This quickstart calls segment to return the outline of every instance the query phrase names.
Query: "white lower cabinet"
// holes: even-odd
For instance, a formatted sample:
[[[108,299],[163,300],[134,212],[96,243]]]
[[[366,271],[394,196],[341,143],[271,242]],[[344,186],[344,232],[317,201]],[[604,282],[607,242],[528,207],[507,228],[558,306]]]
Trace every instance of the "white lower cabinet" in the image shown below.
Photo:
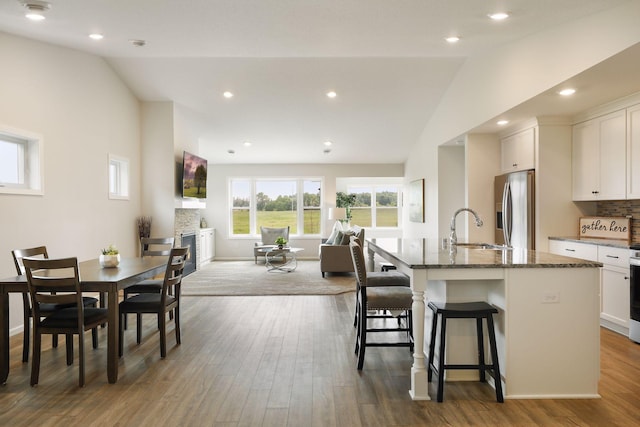
[[[630,312],[630,281],[629,250],[625,249],[586,243],[580,243],[569,241],[549,240],[549,251],[555,254],[601,262],[603,266],[601,273],[601,298],[600,311],[601,325],[624,335],[628,335]]]
[[[622,333],[628,334],[629,321],[630,317],[630,281],[629,250],[602,246],[598,246],[598,261],[603,263],[601,286],[601,320],[603,325]]]
[[[200,263],[203,264],[209,262],[214,259],[215,253],[215,229],[212,228],[200,229]]]

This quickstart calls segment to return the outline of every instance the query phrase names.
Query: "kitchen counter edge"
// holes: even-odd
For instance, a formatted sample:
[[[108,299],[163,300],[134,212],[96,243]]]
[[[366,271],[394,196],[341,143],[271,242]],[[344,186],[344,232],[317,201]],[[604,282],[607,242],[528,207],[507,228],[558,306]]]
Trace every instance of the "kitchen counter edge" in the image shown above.
[[[578,237],[556,236],[552,236],[548,237],[549,240],[564,241],[585,244],[589,244],[594,245],[611,247],[623,249],[630,249],[631,245],[626,241],[610,239],[582,239]]]

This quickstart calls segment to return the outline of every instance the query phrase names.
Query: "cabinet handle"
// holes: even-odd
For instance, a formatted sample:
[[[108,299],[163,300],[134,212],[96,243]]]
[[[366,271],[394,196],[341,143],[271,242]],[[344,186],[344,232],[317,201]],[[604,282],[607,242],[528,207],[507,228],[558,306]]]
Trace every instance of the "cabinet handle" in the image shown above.
[[[607,259],[608,258],[618,259],[620,257],[618,256],[606,255]]]
[[[595,194],[599,194],[599,191],[592,191],[592,194],[597,195]]]
[[[513,167],[517,167],[519,165],[517,163],[513,163],[512,165]]]
[[[565,251],[575,252],[575,249],[573,249],[565,248]]]
[[[628,280],[631,278],[626,276],[625,275],[624,280]]]

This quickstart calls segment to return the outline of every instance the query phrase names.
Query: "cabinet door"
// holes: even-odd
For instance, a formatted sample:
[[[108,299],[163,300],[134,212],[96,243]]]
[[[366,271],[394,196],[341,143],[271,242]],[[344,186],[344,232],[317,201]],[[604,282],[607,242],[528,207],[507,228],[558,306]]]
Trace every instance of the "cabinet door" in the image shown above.
[[[624,327],[629,327],[630,309],[630,293],[629,270],[605,266],[602,271],[601,314],[601,318]]]
[[[627,109],[627,199],[640,199],[640,104]]]
[[[626,198],[626,183],[627,179],[626,168],[626,110],[621,110],[599,118],[599,139],[600,181],[598,199],[603,200],[617,200]]]
[[[204,231],[200,231],[200,263],[206,262],[207,258],[207,245],[206,240],[207,242],[206,236],[206,232]]]
[[[200,230],[200,262],[204,263],[208,262],[213,259],[215,250],[214,230],[212,229]]]
[[[572,153],[573,191],[573,200],[596,200],[599,189],[599,163],[598,159],[599,151],[599,133],[596,119],[577,124],[573,128]]]
[[[515,134],[501,140],[501,163],[502,171],[506,173],[523,170],[535,169],[535,129],[531,128]]]

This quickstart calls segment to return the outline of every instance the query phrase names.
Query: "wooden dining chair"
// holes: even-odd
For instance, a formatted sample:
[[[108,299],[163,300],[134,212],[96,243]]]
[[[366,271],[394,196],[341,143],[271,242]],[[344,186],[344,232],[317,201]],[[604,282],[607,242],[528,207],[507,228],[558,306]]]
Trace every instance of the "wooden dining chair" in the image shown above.
[[[124,330],[123,319],[129,313],[137,313],[137,344],[141,342],[142,323],[141,315],[145,313],[157,314],[160,333],[160,350],[162,358],[166,357],[166,313],[174,312],[175,331],[177,344],[181,344],[180,329],[180,288],[184,266],[190,249],[186,248],[173,248],[170,253],[160,293],[141,293],[128,298],[118,304],[121,318],[119,336],[119,355],[123,356],[124,338]]]
[[[88,330],[96,330],[98,326],[108,322],[108,308],[84,307],[80,281],[77,258],[49,259],[42,259],[26,257],[22,259],[25,268],[33,313],[33,353],[30,385],[38,385],[41,356],[41,342],[42,334],[65,334],[69,343],[74,335],[78,335],[79,363],[79,386],[83,387],[85,382],[84,355],[84,332]],[[53,304],[61,308],[49,313],[42,312],[42,308],[49,304]]]
[[[141,251],[141,257],[158,256],[169,256],[175,240],[174,237],[160,238],[143,237],[140,239]],[[123,292],[123,296],[125,300],[130,296],[134,294],[151,293],[160,293],[163,285],[163,279],[149,279],[136,283],[135,285],[125,288]],[[124,328],[127,329],[127,318],[125,315],[123,322]]]
[[[28,362],[29,352],[31,324],[32,311],[29,294],[28,292],[22,294],[23,298],[23,353],[22,360],[24,363]],[[23,258],[30,257],[48,259],[49,257],[45,246],[33,247],[35,248],[17,249],[13,250],[12,254],[17,273],[20,277],[25,274],[25,268],[23,264]],[[52,304],[42,304],[39,311],[45,316],[62,307]],[[89,307],[97,307],[98,299],[91,297],[83,297],[83,305]],[[72,364],[73,354],[72,340],[67,340],[67,363]],[[94,349],[98,344],[97,330],[92,331]],[[52,336],[52,346],[57,348],[58,342],[57,333]]]

